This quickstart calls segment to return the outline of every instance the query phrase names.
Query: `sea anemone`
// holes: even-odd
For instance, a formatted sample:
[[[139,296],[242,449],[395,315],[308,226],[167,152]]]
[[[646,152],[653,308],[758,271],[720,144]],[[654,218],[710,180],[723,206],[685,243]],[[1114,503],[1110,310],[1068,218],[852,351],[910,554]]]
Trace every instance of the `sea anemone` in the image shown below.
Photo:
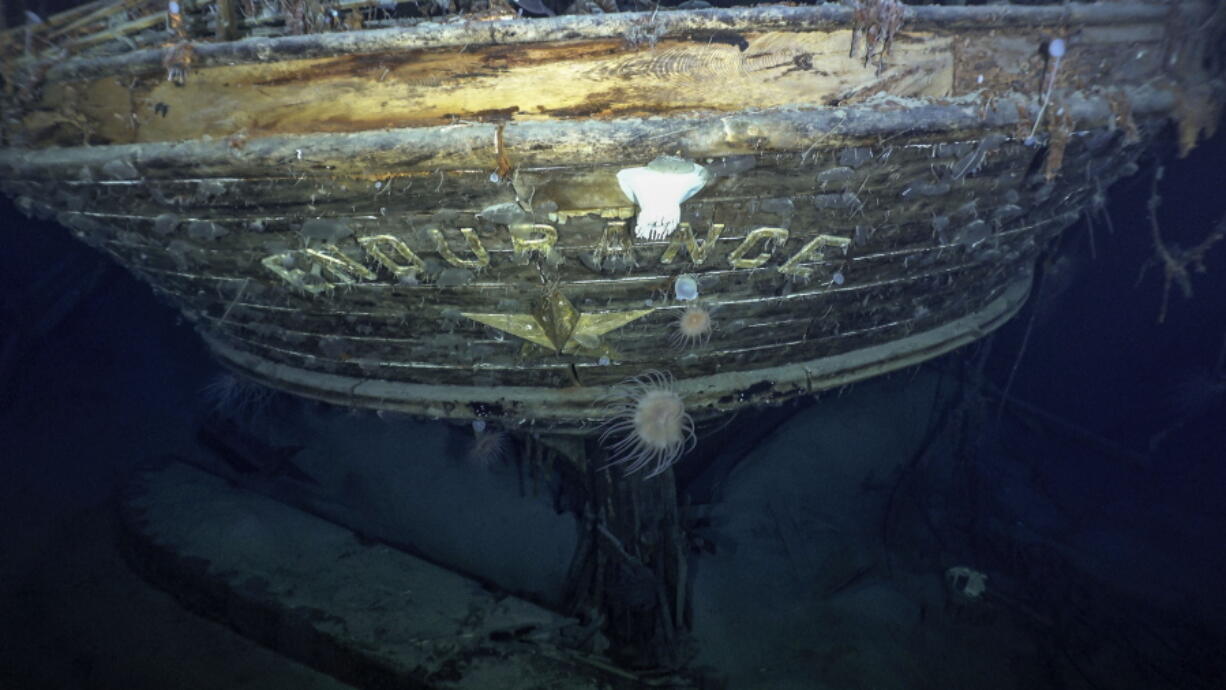
[[[710,311],[701,305],[693,304],[686,307],[685,311],[676,319],[676,328],[670,336],[670,342],[677,348],[690,348],[706,344],[714,330],[714,322]]]
[[[269,388],[229,372],[216,375],[200,392],[207,413],[222,418],[249,421],[261,416],[267,409],[273,400],[275,392]]]
[[[472,424],[474,436],[466,454],[468,461],[481,467],[488,467],[506,460],[510,455],[512,446],[510,436],[504,431],[491,427],[483,420],[474,420]]]
[[[613,437],[621,438],[606,448],[611,456],[607,466],[623,465],[625,474],[632,474],[650,466],[649,478],[664,472],[696,444],[694,425],[681,397],[673,388],[673,379],[668,373],[653,371],[625,382],[615,389],[615,399],[610,406],[612,415],[600,437],[602,443]]]

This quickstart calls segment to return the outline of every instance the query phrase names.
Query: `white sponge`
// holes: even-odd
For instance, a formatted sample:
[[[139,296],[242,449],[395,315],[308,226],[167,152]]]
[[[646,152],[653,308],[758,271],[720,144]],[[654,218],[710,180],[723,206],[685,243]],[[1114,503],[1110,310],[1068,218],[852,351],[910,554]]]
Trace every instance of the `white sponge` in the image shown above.
[[[702,165],[681,158],[669,156],[660,156],[644,167],[628,168],[618,172],[617,179],[624,194],[640,207],[634,230],[637,238],[657,240],[668,236],[678,225],[680,218],[680,204],[692,197],[706,185],[711,175]]]

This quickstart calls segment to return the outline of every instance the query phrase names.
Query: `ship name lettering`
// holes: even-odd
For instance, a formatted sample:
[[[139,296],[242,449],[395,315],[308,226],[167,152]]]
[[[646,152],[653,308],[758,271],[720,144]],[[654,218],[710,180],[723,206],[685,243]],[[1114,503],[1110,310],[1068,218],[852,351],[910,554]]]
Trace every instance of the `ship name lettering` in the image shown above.
[[[715,223],[710,226],[705,240],[699,243],[695,237],[690,222],[681,222],[677,230],[673,234],[669,244],[660,258],[661,263],[668,264],[673,262],[683,246],[687,251],[693,264],[699,266],[705,263],[711,249],[722,234],[725,227],[724,223]]]
[[[769,260],[777,247],[781,246],[787,241],[789,234],[787,229],[775,227],[762,227],[748,233],[745,238],[729,255],[729,264],[735,268],[758,268]],[[752,258],[745,258],[749,251],[759,245],[763,244],[762,251]]]
[[[479,270],[489,265],[489,256],[473,228],[463,227],[459,230],[475,257],[474,259],[462,259],[450,248],[442,232],[436,228],[430,228],[428,232],[435,242],[435,249],[448,263],[455,267]]]
[[[317,295],[331,288],[379,280],[375,272],[333,244],[320,247],[286,251],[266,256],[260,263],[291,287]],[[401,282],[415,282],[425,275],[426,261],[403,239],[389,233],[356,238],[365,258],[386,270]],[[779,227],[759,227],[748,232],[727,256],[728,265],[734,269],[755,269],[767,265],[790,237],[789,230]],[[725,234],[726,226],[722,223],[711,224],[700,242],[689,222],[681,222],[658,259],[662,265],[677,262],[684,249],[691,264],[701,266],[707,262],[718,240]],[[465,255],[458,254],[448,242],[443,230],[432,228],[425,231],[436,253],[452,267],[480,270],[490,265],[490,256],[474,228],[461,226],[457,230],[469,250]],[[558,231],[554,224],[526,223],[508,226],[515,262],[524,263],[535,253],[544,258],[556,255]],[[822,261],[824,248],[831,247],[847,252],[851,238],[819,234],[780,264],[777,270],[790,277],[804,279],[810,277],[813,268],[801,264]],[[608,220],[592,253],[599,266],[609,257],[622,257],[626,265],[635,265],[636,247],[625,220]]]
[[[548,257],[553,250],[558,238],[557,230],[550,224],[529,224],[513,225],[509,227],[512,243],[514,257],[517,262],[526,262],[531,254],[536,253],[543,258]]]

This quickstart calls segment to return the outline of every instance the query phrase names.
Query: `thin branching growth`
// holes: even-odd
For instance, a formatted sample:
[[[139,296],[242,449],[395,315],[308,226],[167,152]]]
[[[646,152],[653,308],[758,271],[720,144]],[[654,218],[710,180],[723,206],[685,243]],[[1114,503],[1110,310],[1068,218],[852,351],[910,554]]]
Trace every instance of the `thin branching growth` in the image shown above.
[[[1157,167],[1151,187],[1151,194],[1147,204],[1152,236],[1154,244],[1155,256],[1143,265],[1138,280],[1138,285],[1150,266],[1156,264],[1162,267],[1164,278],[1161,305],[1157,322],[1163,323],[1167,314],[1170,290],[1173,283],[1177,284],[1186,299],[1192,299],[1191,272],[1206,273],[1204,258],[1209,249],[1226,236],[1226,216],[1219,220],[1215,228],[1197,245],[1187,249],[1168,243],[1163,239],[1157,217],[1157,210],[1161,202],[1157,187],[1163,175],[1163,167]]]

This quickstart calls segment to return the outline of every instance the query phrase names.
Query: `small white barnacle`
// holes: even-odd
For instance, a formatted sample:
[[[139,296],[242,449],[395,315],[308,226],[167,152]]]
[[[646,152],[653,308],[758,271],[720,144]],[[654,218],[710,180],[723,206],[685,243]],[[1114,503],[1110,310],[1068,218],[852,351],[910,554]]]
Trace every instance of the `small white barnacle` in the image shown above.
[[[680,219],[680,205],[704,188],[711,176],[703,166],[691,161],[672,156],[659,156],[645,167],[629,168],[618,171],[617,180],[625,196],[639,206],[634,232],[637,238],[657,240],[665,238],[678,226]]]

